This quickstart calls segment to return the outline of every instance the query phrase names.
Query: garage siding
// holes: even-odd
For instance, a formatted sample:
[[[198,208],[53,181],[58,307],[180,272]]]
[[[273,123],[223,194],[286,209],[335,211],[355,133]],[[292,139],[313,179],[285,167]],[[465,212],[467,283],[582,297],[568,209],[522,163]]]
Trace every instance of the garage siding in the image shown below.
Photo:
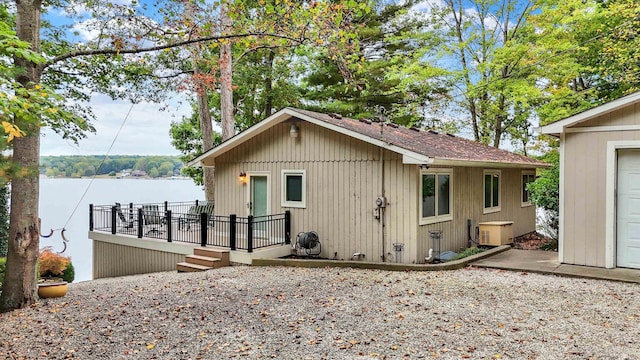
[[[561,195],[564,201],[564,224],[560,225],[563,233],[563,263],[601,267],[605,267],[605,248],[606,232],[605,225],[606,193],[607,143],[611,141],[632,140],[640,140],[640,131],[600,131],[594,132],[565,133],[565,154],[563,168],[565,186]],[[628,109],[617,111],[607,115],[579,125],[581,127],[589,127],[594,123],[600,126],[615,125],[634,125],[640,117],[631,114]]]

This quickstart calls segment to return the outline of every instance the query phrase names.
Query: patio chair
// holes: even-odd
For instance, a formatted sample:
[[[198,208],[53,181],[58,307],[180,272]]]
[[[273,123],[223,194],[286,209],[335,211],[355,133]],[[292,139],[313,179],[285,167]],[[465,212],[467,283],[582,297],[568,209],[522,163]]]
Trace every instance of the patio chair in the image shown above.
[[[213,227],[214,204],[213,202],[209,202],[202,205],[203,204],[195,205],[190,207],[187,213],[179,217],[178,224],[178,230],[190,230],[192,224],[200,224],[200,219],[201,213],[207,213],[209,218],[208,225],[211,224]]]
[[[143,225],[150,227],[144,234],[148,235],[152,233],[160,234],[164,230],[160,230],[159,227],[165,225],[166,219],[160,211],[159,205],[151,204],[142,204],[143,220]]]
[[[122,224],[121,228],[126,229],[134,229],[135,225],[135,218],[132,209],[127,208],[126,210],[129,216],[128,217],[123,213],[121,204],[118,202],[116,202],[116,211],[118,218]]]

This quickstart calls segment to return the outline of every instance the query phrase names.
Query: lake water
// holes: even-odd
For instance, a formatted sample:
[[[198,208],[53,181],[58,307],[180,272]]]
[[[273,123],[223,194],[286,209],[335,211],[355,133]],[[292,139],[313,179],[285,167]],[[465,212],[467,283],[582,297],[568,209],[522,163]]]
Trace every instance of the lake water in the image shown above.
[[[165,201],[171,202],[200,200],[204,199],[204,193],[201,187],[197,186],[190,180],[115,179],[95,179],[84,198],[80,201],[82,195],[90,184],[91,179],[56,179],[40,178],[40,196],[39,211],[42,222],[42,234],[48,234],[50,229],[57,229],[62,228],[71,215],[75,207],[79,204],[78,208],[66,226],[65,236],[69,239],[68,246],[65,254],[71,256],[75,271],[75,282],[92,280],[92,241],[88,238],[89,222],[89,204],[102,205],[114,204],[118,202],[125,204],[132,203],[159,203]],[[59,230],[49,238],[41,238],[40,246],[52,246],[57,252],[63,249],[63,243]]]

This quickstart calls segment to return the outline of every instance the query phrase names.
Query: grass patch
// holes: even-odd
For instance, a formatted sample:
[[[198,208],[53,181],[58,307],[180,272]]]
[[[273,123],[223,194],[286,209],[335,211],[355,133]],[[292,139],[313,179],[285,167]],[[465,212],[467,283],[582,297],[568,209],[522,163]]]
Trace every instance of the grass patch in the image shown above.
[[[475,247],[471,247],[459,253],[454,257],[450,260],[458,260],[464,258],[483,252],[485,250]]]

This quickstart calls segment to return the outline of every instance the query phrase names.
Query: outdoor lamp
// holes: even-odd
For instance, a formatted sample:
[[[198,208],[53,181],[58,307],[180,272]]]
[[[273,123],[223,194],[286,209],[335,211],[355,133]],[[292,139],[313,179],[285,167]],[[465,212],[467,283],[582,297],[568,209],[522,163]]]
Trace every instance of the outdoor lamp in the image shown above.
[[[291,123],[290,132],[290,136],[293,138],[297,138],[299,134],[299,130],[296,124],[295,123]]]
[[[241,184],[245,184],[246,182],[247,175],[246,174],[244,171],[241,171],[239,174],[239,181]]]

